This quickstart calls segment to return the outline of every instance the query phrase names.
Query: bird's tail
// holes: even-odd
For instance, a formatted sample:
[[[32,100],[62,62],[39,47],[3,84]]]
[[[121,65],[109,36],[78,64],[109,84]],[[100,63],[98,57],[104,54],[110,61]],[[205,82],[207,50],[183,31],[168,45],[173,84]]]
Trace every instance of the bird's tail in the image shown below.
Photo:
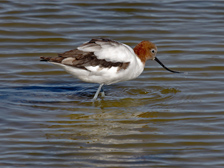
[[[40,61],[50,61],[52,57],[45,57],[41,56],[40,59]]]
[[[42,57],[44,56],[40,57],[40,61],[46,61],[50,62],[61,63],[62,61],[65,57],[57,56],[59,57]]]

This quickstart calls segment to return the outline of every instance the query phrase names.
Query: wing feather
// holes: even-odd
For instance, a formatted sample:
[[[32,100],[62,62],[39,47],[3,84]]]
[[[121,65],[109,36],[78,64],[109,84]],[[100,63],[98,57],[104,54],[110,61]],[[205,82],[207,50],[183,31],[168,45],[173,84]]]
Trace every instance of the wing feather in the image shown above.
[[[105,59],[106,61],[115,62],[128,62],[132,60],[135,55],[133,49],[126,45],[122,43],[117,42],[109,39],[93,39],[87,43],[85,43],[77,48],[79,50],[86,52],[93,52],[95,56],[99,59]]]
[[[57,63],[82,69],[89,70],[89,67],[94,67],[98,66],[102,68],[108,68],[117,67],[118,71],[124,69],[126,69],[129,65],[132,59],[132,57],[134,53],[132,49],[128,46],[124,44],[108,39],[93,39],[88,42],[83,44],[76,49],[64,52],[65,53],[58,54],[58,57],[41,57],[42,62],[43,61],[47,61]]]

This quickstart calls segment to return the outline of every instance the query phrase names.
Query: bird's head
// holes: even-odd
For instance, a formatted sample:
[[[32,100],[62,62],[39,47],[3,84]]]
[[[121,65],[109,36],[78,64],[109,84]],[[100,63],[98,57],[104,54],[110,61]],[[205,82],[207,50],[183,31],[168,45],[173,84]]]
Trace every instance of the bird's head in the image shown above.
[[[169,69],[161,62],[159,60],[156,56],[157,52],[157,48],[156,45],[149,41],[142,41],[141,43],[137,44],[137,45],[134,49],[135,54],[137,55],[144,65],[147,60],[154,60],[160,64],[163,68],[171,72],[175,73],[179,73],[181,72],[171,70]]]

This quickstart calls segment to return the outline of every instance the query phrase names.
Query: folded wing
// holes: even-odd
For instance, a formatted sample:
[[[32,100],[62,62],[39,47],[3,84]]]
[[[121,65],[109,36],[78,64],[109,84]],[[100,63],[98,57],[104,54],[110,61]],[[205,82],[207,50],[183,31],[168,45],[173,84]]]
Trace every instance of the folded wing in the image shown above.
[[[107,68],[116,67],[119,69],[117,70],[125,69],[129,66],[133,50],[129,47],[124,44],[108,39],[93,39],[88,42],[80,46],[76,49],[65,52],[61,54],[58,54],[58,57],[41,57],[41,61],[48,61],[54,63],[61,64],[69,66],[73,66],[73,67],[82,69],[89,70],[89,67],[95,67],[97,66],[101,68]]]

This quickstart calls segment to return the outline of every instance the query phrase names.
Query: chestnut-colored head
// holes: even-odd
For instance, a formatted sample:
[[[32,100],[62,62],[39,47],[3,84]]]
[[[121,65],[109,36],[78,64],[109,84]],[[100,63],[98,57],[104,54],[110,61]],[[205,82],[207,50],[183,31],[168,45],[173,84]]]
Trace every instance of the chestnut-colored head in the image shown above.
[[[145,64],[145,62],[149,59],[154,60],[156,56],[157,52],[157,48],[155,44],[154,44],[149,41],[143,41],[137,45],[134,49],[135,54],[139,57],[141,61]]]
[[[153,60],[154,60],[160,64],[163,68],[171,72],[175,73],[179,73],[181,72],[171,70],[168,68],[160,61],[159,60],[156,56],[157,52],[157,47],[152,43],[148,41],[143,41],[137,45],[134,49],[135,54],[137,55],[144,65],[145,65],[145,62],[150,59]]]

